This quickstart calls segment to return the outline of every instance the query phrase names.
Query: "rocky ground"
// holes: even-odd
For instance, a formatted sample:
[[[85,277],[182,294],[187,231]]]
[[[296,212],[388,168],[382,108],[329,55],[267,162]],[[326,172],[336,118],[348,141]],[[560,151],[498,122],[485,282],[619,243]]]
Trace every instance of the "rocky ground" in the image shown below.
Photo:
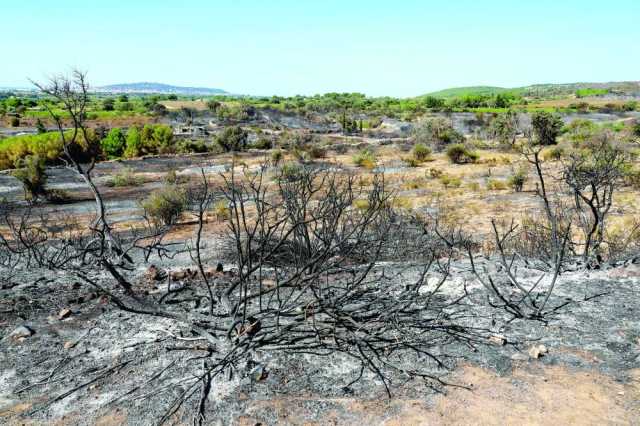
[[[421,382],[395,380],[393,398],[387,399],[383,386],[371,374],[352,386],[344,387],[358,375],[359,365],[338,356],[286,355],[264,351],[253,353],[251,362],[231,375],[215,379],[206,401],[206,424],[376,424],[395,425],[436,424],[640,424],[640,265],[632,264],[595,271],[565,272],[551,301],[553,307],[571,301],[547,322],[518,320],[505,324],[503,315],[487,306],[484,290],[472,282],[466,265],[457,263],[447,286],[455,292],[461,282],[469,282],[469,308],[493,330],[493,337],[474,349],[460,344],[448,349],[455,358],[455,367],[449,372],[442,372],[446,381],[456,386],[433,389]],[[28,271],[4,271],[0,292],[0,424],[66,424],[139,425],[156,424],[173,402],[195,379],[210,354],[198,349],[198,343],[172,320],[120,311],[106,297],[62,274],[33,269]],[[169,424],[192,424],[192,408],[184,404],[169,419]],[[138,292],[163,292],[163,288],[152,289],[140,278]],[[402,264],[386,264],[385,268],[408,269]],[[136,272],[142,279],[146,266]],[[175,259],[174,268],[186,260]]]

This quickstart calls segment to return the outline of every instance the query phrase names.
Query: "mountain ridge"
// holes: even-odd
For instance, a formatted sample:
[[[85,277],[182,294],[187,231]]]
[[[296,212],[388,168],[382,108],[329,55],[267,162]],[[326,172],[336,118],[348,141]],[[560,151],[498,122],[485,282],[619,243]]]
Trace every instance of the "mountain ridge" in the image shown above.
[[[136,82],[134,83],[123,83],[100,86],[95,88],[94,91],[100,92],[119,93],[147,93],[170,94],[195,95],[217,95],[230,94],[222,89],[216,88],[181,86],[170,85],[162,83],[150,82]]]

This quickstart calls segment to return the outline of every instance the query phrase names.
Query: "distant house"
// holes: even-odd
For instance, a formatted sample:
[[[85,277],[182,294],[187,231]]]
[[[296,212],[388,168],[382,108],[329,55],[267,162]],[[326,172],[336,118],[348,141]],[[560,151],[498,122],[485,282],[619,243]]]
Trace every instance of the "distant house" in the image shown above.
[[[174,136],[189,137],[203,137],[209,134],[205,126],[180,125],[182,126],[177,126],[173,127],[173,132]]]

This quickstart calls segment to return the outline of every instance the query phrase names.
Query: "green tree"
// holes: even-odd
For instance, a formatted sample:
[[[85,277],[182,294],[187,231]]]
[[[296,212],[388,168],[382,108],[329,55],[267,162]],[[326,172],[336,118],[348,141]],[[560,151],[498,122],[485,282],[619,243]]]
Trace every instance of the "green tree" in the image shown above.
[[[36,126],[37,132],[38,134],[42,134],[47,132],[47,130],[40,118],[38,118],[36,122]]]
[[[162,151],[166,151],[170,149],[172,145],[173,141],[173,129],[166,125],[156,125],[153,131],[153,139],[157,145]]]
[[[142,140],[140,132],[136,126],[133,126],[128,129],[126,140],[126,146],[124,152],[124,157],[129,158],[136,157],[142,154],[144,146]]]
[[[510,110],[504,113],[499,114],[493,119],[490,125],[489,132],[492,137],[499,141],[500,145],[509,145],[513,146],[515,144],[518,131],[518,119],[517,115],[514,111]]]
[[[114,100],[111,98],[107,98],[105,99],[104,99],[102,104],[103,110],[108,111],[113,111],[114,109]]]
[[[246,131],[245,131],[239,126],[231,126],[225,128],[223,132],[217,136],[216,141],[225,151],[239,151],[243,150],[246,146],[248,136]]]
[[[560,134],[564,124],[559,116],[546,111],[537,111],[532,114],[531,121],[533,132],[536,138],[536,143],[542,145],[553,145],[557,143],[557,138]]]
[[[125,136],[120,128],[112,128],[107,135],[101,142],[101,146],[104,153],[110,158],[117,158],[121,156],[125,148],[126,142]]]

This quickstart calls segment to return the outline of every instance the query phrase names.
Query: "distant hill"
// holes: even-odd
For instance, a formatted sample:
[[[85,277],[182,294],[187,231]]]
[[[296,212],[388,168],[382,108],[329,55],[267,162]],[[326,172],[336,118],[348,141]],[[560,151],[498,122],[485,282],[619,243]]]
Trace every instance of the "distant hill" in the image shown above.
[[[472,95],[495,95],[499,93],[511,93],[522,96],[529,97],[548,97],[574,95],[579,91],[596,91],[600,94],[610,93],[616,95],[640,96],[640,81],[630,81],[626,82],[590,83],[544,84],[538,84],[527,86],[513,88],[509,88],[490,86],[471,86],[467,87],[451,88],[425,94],[424,96],[431,96],[443,98],[449,98],[462,97]]]
[[[225,91],[217,88],[189,87],[176,86],[159,83],[143,82],[137,83],[115,84],[98,87],[94,89],[97,92],[120,93],[152,93],[165,94],[188,95],[220,95],[229,94]]]
[[[507,88],[491,86],[470,86],[464,87],[450,88],[434,92],[429,93],[423,96],[430,96],[444,98],[450,98],[461,97],[469,95],[494,95],[499,93],[503,93],[512,90]]]

